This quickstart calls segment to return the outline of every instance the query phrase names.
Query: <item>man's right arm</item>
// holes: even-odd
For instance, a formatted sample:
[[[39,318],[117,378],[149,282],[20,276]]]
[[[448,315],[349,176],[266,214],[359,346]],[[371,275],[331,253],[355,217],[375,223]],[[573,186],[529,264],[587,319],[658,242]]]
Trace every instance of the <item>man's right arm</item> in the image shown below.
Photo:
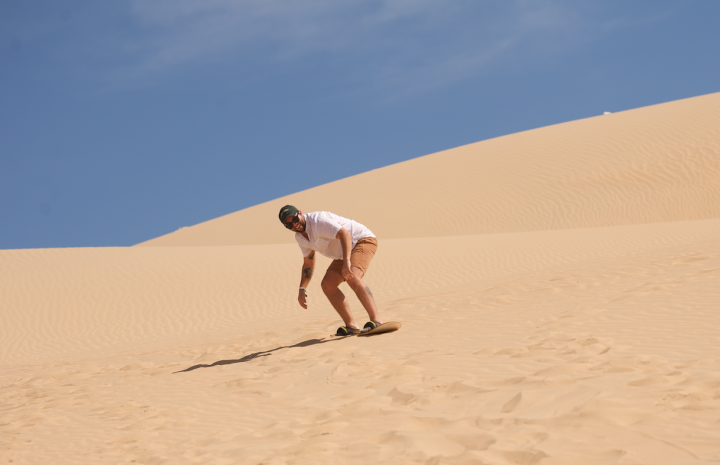
[[[311,251],[309,255],[303,259],[303,267],[301,276],[300,287],[306,289],[308,286],[312,277],[314,271],[315,263],[314,259],[315,257],[315,251]],[[299,303],[303,308],[307,309],[307,305],[306,300],[307,294],[304,289],[299,289],[298,298]]]

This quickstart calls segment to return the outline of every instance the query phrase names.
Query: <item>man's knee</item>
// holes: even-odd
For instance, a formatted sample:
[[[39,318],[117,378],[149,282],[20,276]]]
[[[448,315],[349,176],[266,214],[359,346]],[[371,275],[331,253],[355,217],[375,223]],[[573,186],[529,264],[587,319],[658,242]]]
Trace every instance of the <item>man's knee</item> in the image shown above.
[[[335,286],[332,285],[332,282],[325,277],[322,281],[321,283],[321,287],[323,291],[323,292],[327,293],[331,291]]]
[[[339,285],[341,281],[337,277],[332,275],[328,273],[324,277],[321,283],[321,287],[323,292],[327,294],[333,292]]]
[[[356,291],[364,288],[364,284],[362,280],[363,272],[358,268],[352,267],[353,275],[349,280],[346,280],[350,288]]]

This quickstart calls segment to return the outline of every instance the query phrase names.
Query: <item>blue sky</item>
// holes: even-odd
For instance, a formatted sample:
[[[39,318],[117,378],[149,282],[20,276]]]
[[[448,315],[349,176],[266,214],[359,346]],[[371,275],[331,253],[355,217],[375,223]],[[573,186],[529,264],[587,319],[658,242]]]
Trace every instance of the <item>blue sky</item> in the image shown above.
[[[272,199],[355,174],[457,146],[547,125],[720,91],[720,1],[407,0],[207,0],[67,1],[0,0],[0,249],[60,247],[127,246]]]

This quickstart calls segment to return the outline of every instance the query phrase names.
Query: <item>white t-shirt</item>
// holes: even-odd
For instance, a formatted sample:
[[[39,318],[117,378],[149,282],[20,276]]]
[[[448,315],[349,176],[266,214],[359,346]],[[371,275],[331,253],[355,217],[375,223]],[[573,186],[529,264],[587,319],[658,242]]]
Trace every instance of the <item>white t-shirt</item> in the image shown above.
[[[302,251],[304,257],[306,257],[314,250],[329,258],[337,260],[343,259],[343,253],[340,240],[335,237],[342,227],[351,234],[352,247],[353,249],[359,240],[368,237],[376,237],[367,227],[353,220],[345,218],[329,212],[324,211],[305,213],[306,228],[305,232],[308,234],[309,240],[304,237],[300,232],[296,232],[295,238]]]

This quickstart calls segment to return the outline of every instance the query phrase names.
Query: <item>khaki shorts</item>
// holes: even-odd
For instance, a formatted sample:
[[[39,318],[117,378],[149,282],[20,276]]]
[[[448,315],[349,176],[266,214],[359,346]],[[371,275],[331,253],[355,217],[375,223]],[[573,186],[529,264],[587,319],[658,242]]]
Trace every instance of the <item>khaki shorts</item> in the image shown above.
[[[359,240],[353,249],[352,248],[350,259],[352,267],[356,267],[361,269],[364,275],[367,271],[369,264],[377,250],[378,242],[375,237],[368,237]],[[327,270],[336,270],[341,273],[343,264],[343,260],[333,260]]]

